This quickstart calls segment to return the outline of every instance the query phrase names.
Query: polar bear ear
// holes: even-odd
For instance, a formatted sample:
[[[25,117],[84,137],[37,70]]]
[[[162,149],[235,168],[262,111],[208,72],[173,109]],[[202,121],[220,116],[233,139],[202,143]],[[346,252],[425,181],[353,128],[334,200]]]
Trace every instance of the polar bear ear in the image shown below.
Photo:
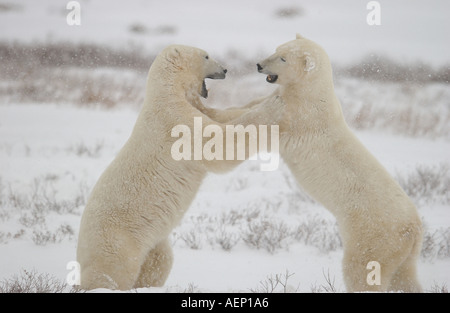
[[[173,60],[177,59],[180,55],[180,52],[178,48],[177,50],[177,46],[176,48],[175,46],[170,48],[167,54],[167,57],[171,59],[172,60]]]
[[[306,55],[304,63],[304,71],[309,72],[313,70],[316,66],[316,63],[314,58],[309,55]]]
[[[298,33],[296,33],[296,39],[304,39],[304,37],[303,37]]]

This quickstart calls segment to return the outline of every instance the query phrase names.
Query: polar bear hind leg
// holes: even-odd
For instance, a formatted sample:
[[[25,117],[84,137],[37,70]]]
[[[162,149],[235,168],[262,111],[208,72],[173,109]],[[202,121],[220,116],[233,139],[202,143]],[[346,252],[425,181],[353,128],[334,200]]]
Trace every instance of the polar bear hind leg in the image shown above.
[[[138,256],[134,256],[131,254],[122,254],[128,256],[126,261],[121,258],[117,258],[116,255],[105,256],[106,262],[98,262],[94,261],[90,264],[82,268],[81,275],[81,288],[89,290],[91,289],[100,288],[126,290],[131,289],[138,276],[141,263]]]
[[[124,230],[115,230],[115,233],[106,233],[101,241],[90,240],[91,245],[80,250],[79,256],[79,260],[81,268],[81,288],[89,290],[97,288],[101,288],[127,290],[132,288],[139,274],[145,255],[139,241]]]
[[[143,264],[142,264],[139,276],[133,288],[151,287],[159,287],[163,286],[170,272],[173,262],[173,255],[170,240],[166,239],[161,242],[154,247],[148,254]]]
[[[368,249],[362,249],[360,245],[349,246],[344,249],[343,270],[346,287],[349,292],[368,291],[381,292],[392,291],[415,292],[420,292],[421,288],[416,276],[416,263],[420,250],[420,240],[413,240],[405,241],[400,245],[401,240],[396,240],[390,245],[385,242],[383,246],[375,247]],[[371,275],[374,268],[368,264],[372,261],[376,261],[379,265],[379,272],[374,275],[379,275],[379,281],[374,281]]]
[[[370,256],[363,252],[358,246],[353,249],[351,248],[346,248],[344,252],[343,265],[343,272],[345,285],[348,292],[360,292],[364,291],[381,292],[387,291],[392,277],[397,266],[393,265],[392,259],[390,262],[384,262],[380,260],[381,258],[374,253]],[[375,260],[380,264],[380,271],[374,275],[379,275],[379,282],[372,282],[371,279],[375,278],[370,275],[372,270],[368,267],[368,263]]]
[[[404,262],[394,274],[390,285],[388,290],[393,291],[401,291],[411,293],[418,293],[423,291],[420,284],[418,281],[416,272],[416,258],[411,256],[409,259]]]
[[[422,241],[418,240],[412,250],[411,254],[408,257],[399,267],[395,272],[390,283],[388,290],[393,291],[401,291],[405,292],[416,293],[423,292],[422,288],[417,277],[417,259],[420,254],[421,248],[421,244],[416,244]]]

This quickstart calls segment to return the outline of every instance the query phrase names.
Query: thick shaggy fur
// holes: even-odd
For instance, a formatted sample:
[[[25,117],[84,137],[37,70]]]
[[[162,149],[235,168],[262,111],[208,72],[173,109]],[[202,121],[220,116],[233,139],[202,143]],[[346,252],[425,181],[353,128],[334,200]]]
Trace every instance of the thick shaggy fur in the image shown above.
[[[344,247],[343,273],[347,291],[376,291],[399,290],[407,292],[416,292],[421,291],[416,272],[416,261],[420,253],[422,237],[421,221],[414,205],[399,185],[369,151],[365,148],[348,127],[343,116],[340,103],[334,92],[331,64],[325,51],[317,44],[298,35],[297,39],[282,45],[276,49],[276,53],[258,64],[259,71],[268,75],[267,81],[281,85],[270,98],[278,94],[286,105],[285,114],[280,124],[280,154],[289,167],[299,184],[312,196],[332,212],[337,219]],[[366,267],[371,260],[380,263],[381,284],[367,284],[367,276],[370,271]]]
[[[106,169],[97,182],[89,198],[81,220],[77,252],[77,259],[81,267],[81,289],[106,288],[124,290],[139,287],[163,285],[170,272],[173,256],[168,237],[173,228],[178,224],[191,203],[203,179],[208,172],[224,172],[230,170],[243,161],[174,160],[171,154],[172,144],[178,139],[171,136],[171,131],[175,125],[186,125],[193,129],[194,117],[202,117],[204,127],[212,124],[220,126],[225,134],[225,126],[212,120],[194,107],[202,104],[199,95],[205,96],[204,78],[224,78],[225,70],[208,56],[206,52],[196,48],[174,45],[163,50],[153,63],[149,71],[143,108],[139,115],[131,136],[112,163]],[[223,118],[236,124],[268,123],[274,120],[280,110],[268,102],[252,110],[229,110],[223,113]]]

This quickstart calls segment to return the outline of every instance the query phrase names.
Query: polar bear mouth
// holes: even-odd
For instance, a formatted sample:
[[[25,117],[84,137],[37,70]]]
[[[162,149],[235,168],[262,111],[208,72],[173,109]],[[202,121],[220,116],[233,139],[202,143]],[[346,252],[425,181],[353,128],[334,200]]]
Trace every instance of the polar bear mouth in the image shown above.
[[[277,81],[278,77],[278,75],[269,75],[266,77],[266,81],[270,83],[275,83]]]
[[[225,79],[227,71],[227,69],[222,69],[218,71],[211,74],[209,74],[204,78],[202,82],[202,86],[200,94],[202,97],[206,99],[208,96],[208,90],[206,87],[205,79]]]
[[[206,99],[208,96],[208,89],[207,91],[205,80],[203,80],[202,85],[201,96]]]

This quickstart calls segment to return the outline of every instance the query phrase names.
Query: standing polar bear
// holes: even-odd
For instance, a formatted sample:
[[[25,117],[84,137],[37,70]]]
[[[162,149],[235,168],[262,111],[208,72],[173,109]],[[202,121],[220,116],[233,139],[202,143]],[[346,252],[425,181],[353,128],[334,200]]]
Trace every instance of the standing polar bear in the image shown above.
[[[215,122],[195,108],[201,104],[200,96],[207,97],[204,78],[220,79],[225,77],[226,70],[210,57],[205,51],[192,47],[173,45],[163,50],[154,61],[148,74],[144,104],[137,120],[131,136],[115,158],[98,180],[89,198],[81,220],[77,251],[77,258],[81,268],[81,289],[105,288],[125,290],[140,287],[163,285],[171,269],[173,257],[168,237],[172,229],[177,225],[188,208],[207,172],[224,172],[233,168],[242,161],[228,160],[175,160],[171,154],[173,143],[178,139],[171,136],[174,126],[181,125],[193,128],[194,118],[201,117],[204,126],[213,125],[220,126],[225,133],[225,125]],[[279,102],[276,98],[252,110],[236,109],[222,112],[223,119],[236,124],[262,123],[267,124],[275,122],[277,117],[281,117]]]
[[[344,120],[340,103],[334,92],[331,64],[325,51],[315,43],[298,35],[296,39],[286,43],[277,48],[275,53],[257,65],[258,71],[267,75],[267,82],[281,85],[271,97],[279,94],[286,106],[280,125],[280,153],[298,182],[307,192],[331,211],[337,219],[344,248],[343,270],[345,283],[348,291],[374,291],[401,290],[407,292],[420,292],[421,288],[416,276],[416,261],[421,249],[422,233],[421,222],[414,204],[383,167],[360,142],[351,131]],[[378,262],[382,280],[374,284],[367,282],[371,261]]]

